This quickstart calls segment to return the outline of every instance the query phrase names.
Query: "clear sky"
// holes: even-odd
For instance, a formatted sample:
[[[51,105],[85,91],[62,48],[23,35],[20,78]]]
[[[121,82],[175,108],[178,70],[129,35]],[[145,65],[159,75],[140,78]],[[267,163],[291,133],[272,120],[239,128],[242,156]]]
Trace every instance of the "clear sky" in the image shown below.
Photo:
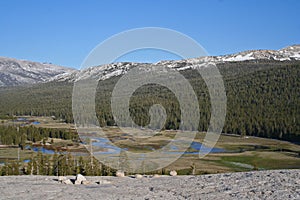
[[[294,0],[172,0],[80,0],[0,0],[0,56],[43,62],[49,62],[60,65],[78,68],[84,59],[95,46],[109,37],[122,31],[129,29],[143,27],[162,27],[176,30],[193,38],[205,48],[210,55],[222,55],[252,49],[279,49],[289,45],[300,43],[300,0]],[[145,59],[142,53],[136,55],[133,61],[156,61],[156,59],[173,59],[173,55],[160,52],[151,54]]]

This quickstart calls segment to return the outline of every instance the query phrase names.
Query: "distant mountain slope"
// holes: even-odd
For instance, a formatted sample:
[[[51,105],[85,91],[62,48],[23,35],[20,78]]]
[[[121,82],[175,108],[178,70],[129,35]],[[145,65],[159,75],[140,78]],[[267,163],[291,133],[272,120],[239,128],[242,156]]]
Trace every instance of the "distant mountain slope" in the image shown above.
[[[9,86],[40,83],[53,81],[56,82],[65,82],[63,81],[73,82],[76,80],[84,79],[92,77],[97,77],[101,80],[109,79],[109,78],[127,73],[128,70],[139,65],[161,65],[178,70],[179,71],[190,69],[194,69],[196,65],[211,62],[217,64],[230,62],[234,62],[254,60],[263,60],[286,61],[295,61],[300,60],[300,45],[294,45],[278,50],[254,50],[246,51],[234,54],[219,56],[210,56],[174,61],[162,61],[153,64],[145,63],[134,63],[130,62],[114,63],[99,66],[95,66],[80,70],[73,69],[54,65],[28,61],[26,61],[9,58],[0,57],[0,86]]]
[[[27,84],[31,84],[45,82],[49,81],[52,78],[58,75],[62,75],[62,74],[66,76],[77,70],[73,69],[49,64],[35,62],[19,60],[11,58],[0,57],[0,86],[10,86]]]
[[[112,77],[121,75],[126,73],[132,68],[137,66],[146,65],[150,66],[157,65],[161,65],[181,71],[189,69],[194,69],[198,64],[213,63],[218,64],[231,62],[250,61],[266,60],[275,61],[295,61],[300,60],[300,45],[294,45],[278,50],[251,50],[238,53],[234,54],[219,56],[210,56],[173,61],[161,61],[157,63],[152,64],[148,63],[137,63],[127,62],[113,63],[99,66],[95,66],[83,69],[80,71],[75,72],[71,74],[63,74],[55,77],[50,80],[55,81],[63,81],[74,82],[75,80],[79,80],[98,77],[100,81],[101,80],[108,79]]]

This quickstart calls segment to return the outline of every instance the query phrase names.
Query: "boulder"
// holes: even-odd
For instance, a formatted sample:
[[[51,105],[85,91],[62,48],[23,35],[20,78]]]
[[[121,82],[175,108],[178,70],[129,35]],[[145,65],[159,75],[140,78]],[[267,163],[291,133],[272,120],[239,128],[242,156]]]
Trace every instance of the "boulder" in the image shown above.
[[[155,173],[152,177],[152,178],[156,178],[161,177],[160,175],[156,174]]]
[[[177,172],[175,170],[171,170],[173,171],[170,171],[170,176],[177,176]]]
[[[62,182],[65,184],[73,184],[71,180],[69,179],[67,179]]]
[[[125,177],[125,173],[123,171],[119,170],[116,172],[116,177]]]
[[[81,181],[77,181],[75,180],[74,184],[76,185],[80,185],[81,183]]]
[[[140,174],[135,174],[135,178],[140,179],[144,177]]]
[[[84,180],[80,183],[84,185],[89,185],[91,183],[89,181],[85,180]]]
[[[82,184],[82,181],[86,181],[86,178],[82,175],[81,174],[77,174],[76,176],[75,183],[76,185],[81,184]]]

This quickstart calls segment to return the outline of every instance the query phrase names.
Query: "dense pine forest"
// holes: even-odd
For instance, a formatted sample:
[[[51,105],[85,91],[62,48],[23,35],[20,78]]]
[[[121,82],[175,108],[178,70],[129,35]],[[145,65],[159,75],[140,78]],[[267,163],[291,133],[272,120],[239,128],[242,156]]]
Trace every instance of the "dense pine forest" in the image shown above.
[[[4,166],[0,166],[0,176],[15,175],[46,175],[59,176],[74,175],[79,174],[90,176],[111,176],[115,174],[116,170],[105,165],[100,162],[96,159],[90,155],[82,156],[75,156],[70,153],[66,153],[58,152],[52,155],[43,154],[39,152],[35,155],[33,155],[28,163],[23,163],[16,161],[6,161]],[[168,173],[164,167],[163,169],[151,172],[145,173],[146,174],[154,174],[167,175]],[[122,162],[122,159],[119,161]]]
[[[7,145],[17,145],[23,149],[25,148],[26,142],[30,142],[35,143],[40,141],[44,141],[44,142],[48,140],[48,138],[57,138],[65,140],[72,140],[76,142],[80,141],[79,140],[78,134],[74,133],[74,131],[70,130],[63,129],[57,128],[43,128],[39,127],[39,128],[32,126],[18,127],[20,126],[6,126],[2,125],[1,127],[0,125],[0,144]]]
[[[100,163],[95,159],[93,159],[89,156],[84,157],[82,156],[76,157],[69,153],[56,153],[53,155],[42,154],[40,151],[38,154],[32,157],[28,163],[21,163],[17,161],[5,162],[6,165],[0,166],[0,176],[11,175],[53,175],[55,176],[80,174],[94,176],[111,176],[116,171]]]
[[[222,132],[233,134],[248,135],[286,140],[300,143],[300,61],[287,61],[255,60],[253,61],[234,62],[228,63],[218,64],[218,67],[223,77],[227,96],[227,106],[226,121]],[[73,122],[72,113],[72,95],[73,83],[65,82],[53,82],[49,83],[41,84],[30,86],[0,88],[0,115],[3,119],[13,115],[22,115],[53,116],[63,119],[67,122]],[[179,103],[172,92],[168,89],[157,85],[147,85],[138,89],[131,98],[130,105],[130,109],[131,115],[137,124],[143,126],[148,124],[150,119],[148,112],[151,105],[159,103],[165,107],[168,116],[164,128],[167,129],[178,129],[180,122],[180,112]],[[209,94],[206,86],[203,80],[196,70],[186,70],[181,72],[189,81],[194,89],[199,101],[200,115],[199,131],[206,131],[210,118],[210,103]],[[98,85],[98,90],[96,98],[96,111],[99,121],[102,126],[108,126],[115,125],[110,108],[111,91],[120,77],[115,77],[102,81]]]

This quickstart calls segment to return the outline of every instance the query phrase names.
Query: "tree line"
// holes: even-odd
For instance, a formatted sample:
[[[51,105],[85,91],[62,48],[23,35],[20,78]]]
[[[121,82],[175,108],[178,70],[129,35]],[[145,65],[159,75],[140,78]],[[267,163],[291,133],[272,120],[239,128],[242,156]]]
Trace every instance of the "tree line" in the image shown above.
[[[73,155],[69,152],[56,152],[52,155],[43,154],[39,151],[36,155],[32,155],[28,163],[20,162],[16,160],[10,161],[6,161],[4,165],[0,167],[0,176],[15,175],[43,175],[60,176],[73,175],[80,174],[88,176],[110,176],[115,175],[116,170],[110,167],[103,164],[89,154],[90,155],[84,156],[79,156]],[[168,174],[165,168],[153,172],[149,172],[145,174],[159,174],[164,175]]]
[[[114,174],[114,170],[101,164],[95,159],[93,159],[93,163],[90,162],[90,157],[74,156],[70,153],[56,153],[52,155],[43,154],[39,151],[38,154],[31,157],[29,163],[21,163],[17,161],[7,161],[4,166],[0,167],[0,175],[4,176],[7,175],[18,175],[22,174],[27,175],[52,175],[57,176],[74,175],[78,174],[94,176],[106,175],[109,176]]]

